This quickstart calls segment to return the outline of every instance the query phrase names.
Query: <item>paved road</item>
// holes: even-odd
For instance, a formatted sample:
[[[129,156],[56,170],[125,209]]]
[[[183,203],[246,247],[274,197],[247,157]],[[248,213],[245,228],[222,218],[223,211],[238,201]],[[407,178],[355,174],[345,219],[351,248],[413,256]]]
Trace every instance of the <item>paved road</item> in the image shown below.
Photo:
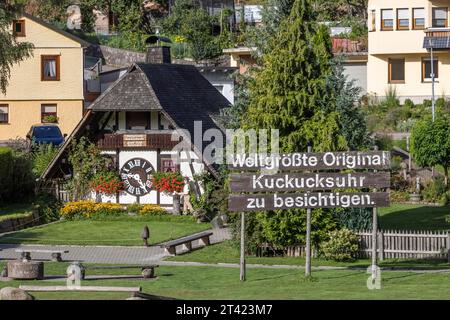
[[[63,259],[67,261],[79,261],[89,263],[122,264],[138,264],[158,262],[163,258],[170,255],[158,246],[145,247],[129,246],[91,246],[43,245],[28,245],[6,244],[0,244],[0,259],[16,259],[20,255],[14,250],[28,248],[28,249],[59,250],[69,250],[69,253],[62,255]],[[212,229],[211,243],[216,243],[221,242],[230,238],[230,233],[228,228],[222,229]],[[49,260],[49,254],[35,253],[31,253],[32,258],[36,260]],[[200,245],[197,240],[193,244],[194,249]]]

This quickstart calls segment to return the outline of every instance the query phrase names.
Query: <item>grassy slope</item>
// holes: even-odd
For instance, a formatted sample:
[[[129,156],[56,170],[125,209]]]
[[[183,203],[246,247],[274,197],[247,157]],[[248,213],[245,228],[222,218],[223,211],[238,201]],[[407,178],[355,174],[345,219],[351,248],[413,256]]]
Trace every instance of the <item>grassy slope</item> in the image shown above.
[[[210,228],[210,224],[200,224],[193,222],[176,222],[158,221],[139,219],[135,220],[130,218],[130,219],[115,221],[65,221],[50,225],[23,230],[16,233],[0,237],[0,243],[49,244],[84,245],[142,245],[141,233],[145,225],[149,226],[150,232],[150,243],[157,243],[187,235]]]
[[[450,224],[445,221],[445,216],[450,214],[450,207],[432,207],[420,205],[413,205],[393,204],[388,208],[383,208],[379,210],[380,214],[379,223],[381,229],[413,230],[450,230]]]
[[[246,283],[239,282],[239,269],[202,267],[161,267],[157,269],[158,279],[145,281],[141,279],[111,280],[86,280],[81,285],[136,286],[141,286],[144,292],[157,295],[187,299],[450,299],[450,280],[446,274],[413,273],[403,272],[382,272],[382,290],[367,290],[366,282],[369,275],[363,270],[339,270],[313,271],[314,281],[303,281],[303,270],[249,269]],[[32,293],[39,299],[124,299],[130,295],[121,293],[91,293],[59,292],[57,293]],[[41,285],[64,285],[63,281],[12,281],[10,282],[0,282],[0,287],[11,286],[16,286],[20,284]],[[64,274],[66,264],[46,264],[46,275]],[[129,270],[128,274],[137,273]],[[122,270],[116,274],[126,272]]]
[[[25,217],[31,214],[31,211],[32,205],[28,203],[20,203],[18,204],[0,205],[0,221],[2,221],[11,218],[16,218]]]

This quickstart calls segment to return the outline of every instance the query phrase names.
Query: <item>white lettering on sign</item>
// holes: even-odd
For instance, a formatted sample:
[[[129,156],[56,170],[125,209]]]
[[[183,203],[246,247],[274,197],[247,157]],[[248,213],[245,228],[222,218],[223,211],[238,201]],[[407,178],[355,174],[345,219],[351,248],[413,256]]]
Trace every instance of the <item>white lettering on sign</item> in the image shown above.
[[[383,151],[368,151],[366,152],[337,152],[315,153],[270,154],[255,154],[251,155],[241,154],[237,154],[231,157],[230,167],[233,169],[262,169],[266,170],[281,169],[300,170],[305,169],[309,170],[320,169],[344,169],[367,168],[372,168],[376,169],[383,168],[388,169],[390,161],[390,153]]]
[[[273,195],[273,203],[275,208],[300,208],[333,207],[337,207],[348,208],[354,206],[365,206],[363,205],[371,206],[376,203],[371,198],[371,194],[354,194],[354,195],[335,193],[323,193],[311,194],[305,193],[304,195],[292,197],[281,197],[276,194]]]
[[[286,173],[283,177],[275,177],[268,175],[261,174],[261,175],[252,175],[252,187],[254,190],[279,189],[326,189],[349,188],[363,188],[366,177],[364,176],[355,177],[352,173],[346,174],[348,175],[326,177],[320,174],[316,174],[312,177],[299,177],[297,176],[293,177]]]

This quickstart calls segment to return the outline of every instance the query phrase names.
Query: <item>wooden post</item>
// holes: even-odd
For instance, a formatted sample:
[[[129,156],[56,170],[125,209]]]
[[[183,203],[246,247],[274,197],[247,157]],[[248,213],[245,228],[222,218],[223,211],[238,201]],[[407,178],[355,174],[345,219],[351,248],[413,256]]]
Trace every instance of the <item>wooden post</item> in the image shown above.
[[[377,275],[377,240],[378,224],[377,209],[375,206],[373,209],[373,216],[372,237],[372,280],[376,280],[375,279]],[[375,150],[379,149],[377,148],[379,147],[375,146]],[[376,192],[376,189],[374,189],[374,192]],[[376,170],[373,171],[376,172]]]
[[[311,275],[311,211],[313,211],[309,208],[307,209],[306,224],[306,248],[305,273],[305,277],[310,277]],[[311,151],[311,146],[308,146],[307,152],[310,153]]]
[[[241,214],[241,240],[240,247],[241,245],[240,252],[240,281],[245,281],[246,279],[246,271],[245,252],[245,214],[243,211]]]

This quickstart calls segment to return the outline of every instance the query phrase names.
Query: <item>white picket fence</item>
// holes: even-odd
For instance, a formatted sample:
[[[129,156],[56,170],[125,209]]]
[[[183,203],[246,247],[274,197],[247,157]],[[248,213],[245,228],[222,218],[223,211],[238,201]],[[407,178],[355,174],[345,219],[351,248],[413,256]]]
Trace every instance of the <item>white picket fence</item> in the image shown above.
[[[413,231],[391,230],[380,230],[377,234],[377,252],[379,260],[388,259],[407,259],[436,258],[446,258],[450,260],[448,253],[450,249],[450,234],[445,231]],[[260,245],[256,255],[261,256],[265,253],[275,254],[275,252],[282,253],[286,256],[293,257],[305,257],[305,245],[297,245],[289,246],[284,248],[274,247],[266,243]],[[359,243],[359,251],[356,258],[371,258],[372,254],[372,230],[364,230],[357,232]],[[312,256],[316,256],[315,252],[312,252]]]
[[[448,251],[450,248],[450,233],[443,231],[419,231],[385,230],[380,230],[377,234],[377,253],[380,260],[384,259],[401,258],[448,258]],[[368,258],[372,256],[372,230],[365,230],[357,233],[360,239],[359,249],[359,258]]]

